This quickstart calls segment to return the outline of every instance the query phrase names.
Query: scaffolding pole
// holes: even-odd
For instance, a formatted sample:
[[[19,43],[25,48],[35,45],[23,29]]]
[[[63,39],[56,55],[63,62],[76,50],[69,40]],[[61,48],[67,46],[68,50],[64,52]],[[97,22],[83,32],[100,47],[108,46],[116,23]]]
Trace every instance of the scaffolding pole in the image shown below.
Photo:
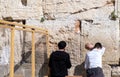
[[[13,28],[11,28],[11,46],[10,59],[10,77],[14,77],[14,39],[15,33],[14,35],[15,29]]]
[[[35,33],[33,29],[32,34],[32,77],[35,77]]]

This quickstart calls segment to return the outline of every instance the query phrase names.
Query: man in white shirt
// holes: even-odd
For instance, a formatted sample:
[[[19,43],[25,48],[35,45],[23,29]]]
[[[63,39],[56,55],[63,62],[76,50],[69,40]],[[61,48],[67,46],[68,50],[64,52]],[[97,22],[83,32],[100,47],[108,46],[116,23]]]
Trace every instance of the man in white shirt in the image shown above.
[[[89,51],[86,55],[85,63],[85,67],[87,75],[87,77],[104,77],[104,75],[102,69],[102,55],[104,54],[105,50],[105,49],[106,48],[102,47],[101,43],[98,42],[98,44],[97,42],[93,48],[93,45],[89,43],[87,45],[86,43],[86,47],[85,45],[86,49],[90,50]]]

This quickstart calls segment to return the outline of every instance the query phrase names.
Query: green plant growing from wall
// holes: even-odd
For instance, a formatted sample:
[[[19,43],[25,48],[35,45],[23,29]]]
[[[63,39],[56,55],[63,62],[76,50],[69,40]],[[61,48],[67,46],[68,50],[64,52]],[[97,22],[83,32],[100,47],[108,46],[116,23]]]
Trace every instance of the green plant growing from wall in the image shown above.
[[[116,20],[118,17],[115,13],[115,11],[113,11],[110,16],[111,21],[112,20]]]
[[[45,18],[43,16],[40,21],[40,22],[44,22],[45,20]]]

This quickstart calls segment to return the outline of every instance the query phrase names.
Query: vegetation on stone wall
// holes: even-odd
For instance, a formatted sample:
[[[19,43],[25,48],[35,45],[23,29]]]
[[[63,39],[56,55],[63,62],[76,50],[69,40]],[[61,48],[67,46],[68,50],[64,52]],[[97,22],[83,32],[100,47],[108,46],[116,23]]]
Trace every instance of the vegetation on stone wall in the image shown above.
[[[115,20],[119,17],[115,14],[115,11],[114,11],[112,12],[111,13],[110,18],[111,20]]]
[[[40,21],[40,22],[44,22],[45,20],[45,18],[43,16]]]

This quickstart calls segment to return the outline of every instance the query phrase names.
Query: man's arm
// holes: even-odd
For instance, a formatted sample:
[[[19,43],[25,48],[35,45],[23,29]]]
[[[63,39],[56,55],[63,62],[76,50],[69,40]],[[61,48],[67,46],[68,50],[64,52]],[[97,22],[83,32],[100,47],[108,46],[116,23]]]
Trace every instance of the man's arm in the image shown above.
[[[87,54],[86,53],[85,62],[84,68],[87,69],[89,68],[89,59]]]
[[[71,63],[69,54],[68,54],[66,62],[67,68],[70,68],[72,66]]]
[[[102,47],[101,52],[102,56],[103,55],[105,51],[105,47]]]

